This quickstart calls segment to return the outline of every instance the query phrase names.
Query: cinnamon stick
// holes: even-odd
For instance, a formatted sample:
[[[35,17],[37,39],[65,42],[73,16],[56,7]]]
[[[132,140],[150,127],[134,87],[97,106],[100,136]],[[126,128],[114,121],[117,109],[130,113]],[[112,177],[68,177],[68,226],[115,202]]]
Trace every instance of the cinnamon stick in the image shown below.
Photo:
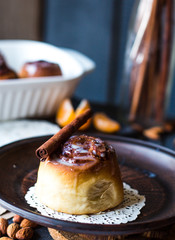
[[[77,117],[69,124],[64,127],[57,133],[48,140],[43,144],[36,150],[36,155],[39,159],[43,160],[47,158],[49,156],[56,150],[66,141],[67,141],[69,137],[81,127],[92,115],[92,111],[93,110],[89,109]]]
[[[171,49],[172,33],[172,25],[173,21],[172,17],[173,5],[173,1],[171,0],[166,0],[165,3],[164,12],[165,10],[163,21],[164,24],[162,32],[162,44],[161,59],[161,63],[160,67],[161,71],[159,73],[159,81],[157,94],[156,105],[156,119],[159,123],[163,118],[164,111],[165,105],[165,99],[167,88],[168,75],[170,62]]]
[[[145,43],[142,54],[143,54],[144,58],[139,68],[137,84],[135,85],[134,94],[132,99],[130,111],[129,116],[129,120],[133,121],[136,117],[136,113],[138,109],[139,102],[143,85],[145,73],[148,61],[150,45],[151,45],[151,39],[153,32],[155,23],[156,9],[157,11],[158,1],[156,0],[152,2],[152,9],[150,17],[148,24],[149,27],[145,33]]]

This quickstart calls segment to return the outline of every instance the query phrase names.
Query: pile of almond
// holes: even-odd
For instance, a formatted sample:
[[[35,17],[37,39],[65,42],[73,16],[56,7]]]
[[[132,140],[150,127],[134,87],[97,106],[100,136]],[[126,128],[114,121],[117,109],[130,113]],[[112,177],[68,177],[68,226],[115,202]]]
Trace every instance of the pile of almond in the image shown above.
[[[34,229],[37,225],[36,223],[22,217],[18,215],[15,215],[13,218],[13,223],[9,224],[8,225],[8,221],[4,218],[0,218],[0,239],[3,240],[14,239],[25,240],[23,239],[27,240],[32,238],[34,232],[33,227]]]

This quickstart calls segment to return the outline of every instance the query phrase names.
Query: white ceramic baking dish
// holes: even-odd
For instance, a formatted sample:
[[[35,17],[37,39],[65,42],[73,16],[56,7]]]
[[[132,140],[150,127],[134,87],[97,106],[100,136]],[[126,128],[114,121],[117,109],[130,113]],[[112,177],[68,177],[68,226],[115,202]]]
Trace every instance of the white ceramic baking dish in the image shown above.
[[[61,76],[43,77],[6,80],[0,80],[0,121],[5,120],[32,117],[47,117],[55,114],[61,101],[67,97],[71,97],[77,85],[81,79],[95,68],[95,63],[90,59],[84,55],[76,51],[71,49],[59,48],[49,44],[41,42],[26,40],[0,40],[0,51],[4,56],[9,66],[18,73],[24,63],[29,61],[44,60],[57,63],[60,65],[63,75]]]

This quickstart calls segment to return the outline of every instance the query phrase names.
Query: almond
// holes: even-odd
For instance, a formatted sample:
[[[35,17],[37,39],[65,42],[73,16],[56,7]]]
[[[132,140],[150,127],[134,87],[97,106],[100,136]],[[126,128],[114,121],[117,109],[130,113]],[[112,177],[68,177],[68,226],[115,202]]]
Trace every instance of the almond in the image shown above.
[[[24,218],[18,215],[15,215],[13,218],[13,222],[18,223],[20,223],[23,219]]]
[[[3,236],[4,235],[6,234],[7,226],[8,228],[8,223],[7,219],[3,218],[0,218],[0,230]]]
[[[23,219],[21,222],[20,227],[24,228],[27,227],[35,228],[37,225],[38,224],[34,222],[27,219]]]
[[[7,228],[7,235],[11,238],[15,238],[16,234],[16,233],[20,228],[19,224],[15,223],[10,224]]]
[[[146,137],[151,139],[154,140],[159,140],[160,139],[160,135],[163,131],[163,128],[160,126],[157,126],[150,128],[143,131],[144,136],[146,136]]]
[[[172,125],[174,124],[169,123],[165,123],[163,127],[165,132],[169,132],[173,131],[174,126]]]
[[[33,229],[29,227],[24,227],[26,228],[23,228],[17,231],[16,236],[16,238],[20,240],[31,239],[33,235]]]

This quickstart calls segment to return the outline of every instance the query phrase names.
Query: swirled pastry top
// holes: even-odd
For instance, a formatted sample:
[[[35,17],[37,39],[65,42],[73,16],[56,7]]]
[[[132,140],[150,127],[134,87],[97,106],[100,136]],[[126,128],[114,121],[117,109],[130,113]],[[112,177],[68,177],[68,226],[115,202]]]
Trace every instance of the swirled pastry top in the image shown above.
[[[90,136],[84,135],[80,135],[78,136],[74,136],[70,137],[68,141],[64,143],[60,150],[56,153],[52,154],[51,156],[46,159],[46,162],[50,162],[55,165],[60,165],[69,166],[70,170],[72,171],[77,169],[78,170],[98,169],[105,165],[106,164],[107,165],[115,160],[116,160],[116,156],[114,148],[110,145],[109,145],[104,141],[99,138],[97,138]]]
[[[61,69],[60,68],[58,64],[42,60],[37,61],[29,62],[28,62],[24,64],[19,75],[24,78],[29,77],[34,77],[49,76],[53,76],[62,75]]]

